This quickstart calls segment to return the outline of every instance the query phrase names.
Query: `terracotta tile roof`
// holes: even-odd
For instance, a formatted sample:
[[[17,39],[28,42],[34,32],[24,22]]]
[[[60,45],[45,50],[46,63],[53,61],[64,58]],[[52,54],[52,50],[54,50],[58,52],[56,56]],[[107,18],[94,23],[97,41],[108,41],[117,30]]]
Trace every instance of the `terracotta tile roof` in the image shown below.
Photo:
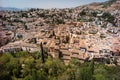
[[[72,58],[69,56],[63,56],[62,59],[65,60],[70,60]]]
[[[70,56],[71,52],[67,50],[59,50],[61,51],[63,55],[67,55]]]
[[[79,55],[80,51],[81,50],[74,49],[70,49],[70,52],[73,53],[78,53]]]
[[[87,47],[83,39],[80,39],[80,47],[87,48]]]

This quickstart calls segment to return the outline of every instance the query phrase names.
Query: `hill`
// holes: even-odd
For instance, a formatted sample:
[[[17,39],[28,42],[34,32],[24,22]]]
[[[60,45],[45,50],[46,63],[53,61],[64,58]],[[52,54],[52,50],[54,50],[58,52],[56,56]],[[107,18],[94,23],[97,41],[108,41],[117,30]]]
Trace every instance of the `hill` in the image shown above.
[[[10,7],[0,7],[0,11],[20,11],[21,9]]]

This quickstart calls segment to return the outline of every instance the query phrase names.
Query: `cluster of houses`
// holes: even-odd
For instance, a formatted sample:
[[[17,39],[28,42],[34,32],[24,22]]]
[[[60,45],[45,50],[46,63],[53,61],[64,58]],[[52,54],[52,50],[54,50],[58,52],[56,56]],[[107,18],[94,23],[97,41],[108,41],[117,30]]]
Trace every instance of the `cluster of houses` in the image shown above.
[[[92,6],[90,8],[85,6],[81,6],[81,7],[72,8],[72,9],[67,8],[63,9],[31,9],[27,11],[9,12],[0,12],[2,16],[0,16],[1,17],[0,22],[0,53],[14,52],[25,51],[31,52],[40,51],[40,43],[43,43],[43,46],[51,56],[55,58],[59,58],[65,62],[65,64],[68,64],[70,60],[74,58],[83,61],[88,61],[92,59],[93,59],[98,62],[104,62],[107,58],[111,59],[111,64],[113,59],[117,59],[117,61],[120,65],[120,19],[119,21],[120,14],[120,10],[115,10],[112,12],[110,12],[110,15],[115,18],[113,22],[116,24],[114,24],[108,21],[103,17],[104,13],[108,13],[109,12],[103,9],[95,10],[94,10]]]
[[[0,47],[8,43],[10,42],[8,41],[10,41],[13,34],[11,31],[7,31],[6,28],[5,29],[2,25],[2,21],[0,21]]]
[[[44,48],[46,49],[51,56],[55,58],[59,58],[63,60],[66,63],[64,64],[68,64],[70,60],[74,58],[83,61],[88,61],[94,58],[97,62],[103,62],[108,58],[112,58],[110,59],[117,58],[119,61],[120,55],[120,48],[117,47],[120,47],[120,37],[115,37],[112,35],[108,35],[107,32],[108,34],[107,30],[100,30],[96,33],[95,34],[91,34],[89,33],[89,29],[86,30],[87,26],[84,27],[86,28],[83,28],[86,23],[82,22],[73,22],[75,23],[67,24],[63,24],[59,25],[56,27],[55,28],[53,27],[50,28],[50,27],[40,29],[40,31],[32,33],[28,33],[31,35],[32,34],[33,36],[17,41],[10,43],[0,48],[1,49],[0,51],[3,52],[10,52],[27,51],[32,52],[36,51],[40,51],[39,45],[41,44],[39,43],[43,43]],[[107,36],[104,38],[100,38],[101,32],[105,34]],[[97,29],[92,27],[90,30],[93,28],[94,29],[92,30]],[[119,34],[118,32],[116,35]],[[91,26],[87,27],[90,28],[90,27]],[[109,34],[111,34],[110,32]],[[83,32],[80,32],[81,31]]]

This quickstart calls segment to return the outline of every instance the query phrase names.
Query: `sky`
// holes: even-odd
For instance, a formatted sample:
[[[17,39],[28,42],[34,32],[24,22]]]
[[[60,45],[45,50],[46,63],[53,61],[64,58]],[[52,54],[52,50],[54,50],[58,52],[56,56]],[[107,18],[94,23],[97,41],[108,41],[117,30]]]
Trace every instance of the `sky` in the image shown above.
[[[0,0],[0,7],[8,7],[23,8],[68,8],[75,7],[86,4],[94,2],[103,2],[108,0]]]

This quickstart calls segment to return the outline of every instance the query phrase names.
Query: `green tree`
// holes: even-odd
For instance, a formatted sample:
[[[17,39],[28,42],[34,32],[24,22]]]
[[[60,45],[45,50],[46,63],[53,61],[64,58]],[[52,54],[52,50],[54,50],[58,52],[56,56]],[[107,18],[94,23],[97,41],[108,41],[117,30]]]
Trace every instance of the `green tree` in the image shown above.
[[[66,36],[66,43],[69,43],[70,37],[68,36]]]
[[[107,72],[105,68],[105,66],[102,62],[101,64],[94,64],[94,75],[93,75],[95,79],[96,80],[108,80],[106,76]]]
[[[45,63],[45,67],[47,71],[49,79],[54,78],[58,78],[58,76],[62,75],[62,74],[64,71],[64,65],[59,59],[55,59],[53,60],[52,58],[48,58],[48,59]]]
[[[102,18],[106,19],[106,21],[111,22],[109,23],[115,24],[114,21],[115,17],[114,19],[114,15],[113,17],[109,12],[105,12],[104,14],[103,12]]]
[[[92,74],[94,74],[94,59],[92,59],[89,66]]]
[[[43,44],[41,42],[40,46],[41,52],[41,57],[42,63],[46,63],[45,62],[48,57],[48,54],[46,50],[43,48]]]
[[[9,69],[8,71],[6,65],[0,62],[0,80],[12,80],[12,78],[10,74],[9,73]]]
[[[0,62],[4,64],[8,63],[12,57],[12,55],[8,53],[6,53],[2,54],[2,56],[0,58]]]
[[[93,80],[93,75],[92,77],[91,69],[88,67],[83,67],[85,68],[81,68],[79,74],[80,72],[78,80]]]
[[[43,44],[41,42],[40,44],[41,53],[42,57],[41,55],[42,59],[42,63],[45,63],[44,53]]]
[[[108,57],[106,60],[107,65],[108,64],[110,64],[110,59]]]
[[[47,75],[44,70],[38,70],[37,72],[38,76],[37,74],[38,77],[38,80],[49,80]]]
[[[37,73],[36,69],[32,69],[32,76],[31,80],[38,80],[37,77]]]

